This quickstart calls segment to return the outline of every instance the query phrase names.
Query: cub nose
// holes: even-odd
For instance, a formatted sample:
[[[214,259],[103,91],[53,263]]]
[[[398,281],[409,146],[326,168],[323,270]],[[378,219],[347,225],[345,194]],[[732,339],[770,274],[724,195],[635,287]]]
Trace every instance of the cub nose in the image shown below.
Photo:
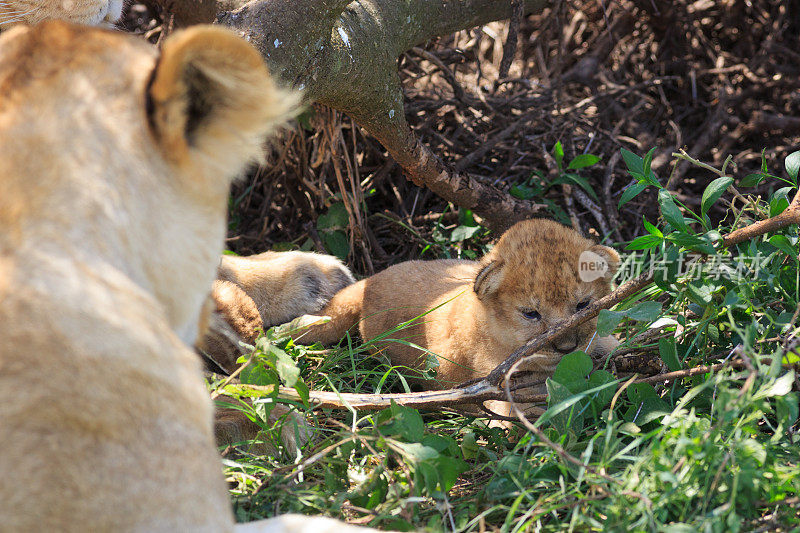
[[[570,353],[576,350],[578,344],[577,337],[573,335],[568,336],[559,338],[554,340],[552,343],[553,348],[557,351],[564,354]]]

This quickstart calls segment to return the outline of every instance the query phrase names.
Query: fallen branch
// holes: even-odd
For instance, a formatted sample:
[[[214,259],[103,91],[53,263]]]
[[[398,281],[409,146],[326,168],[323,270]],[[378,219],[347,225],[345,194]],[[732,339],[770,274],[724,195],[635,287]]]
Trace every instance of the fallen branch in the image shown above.
[[[485,382],[480,381],[467,387],[435,391],[408,393],[373,394],[367,393],[343,393],[323,391],[309,391],[309,402],[312,408],[372,410],[381,410],[390,407],[393,402],[402,405],[419,409],[429,409],[470,404],[479,404],[488,400],[508,400],[507,393]],[[748,368],[741,359],[712,365],[706,365],[635,379],[630,383],[663,383],[697,375],[718,371],[726,367],[739,368]],[[547,394],[527,394],[516,392],[512,386],[510,391],[515,403],[532,404],[541,404],[547,401]],[[295,389],[281,386],[277,396],[283,400],[302,402],[302,398]],[[273,394],[273,386],[264,386],[245,384],[234,382],[237,388]],[[218,395],[225,393],[218,389]],[[232,382],[228,380],[222,387]],[[792,364],[785,367],[792,368]]]
[[[309,391],[309,402],[313,408],[372,410],[380,410],[390,407],[393,402],[406,406],[421,409],[439,408],[458,405],[482,403],[483,401],[505,399],[505,393],[496,387],[482,382],[462,388],[457,388],[438,391],[430,391],[410,393],[373,394],[365,393],[342,393],[322,391]],[[281,386],[278,395],[281,399],[299,402],[303,400],[295,389]],[[274,387],[243,384],[237,384],[237,388],[272,393]],[[547,395],[537,395],[531,396],[517,395],[518,401],[526,403],[534,403],[530,400],[543,401]]]

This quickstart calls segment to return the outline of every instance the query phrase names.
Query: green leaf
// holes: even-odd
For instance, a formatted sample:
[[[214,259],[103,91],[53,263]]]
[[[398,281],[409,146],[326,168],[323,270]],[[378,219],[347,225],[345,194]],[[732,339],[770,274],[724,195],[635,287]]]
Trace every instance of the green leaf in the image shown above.
[[[784,162],[786,170],[789,175],[796,184],[798,173],[800,169],[800,151],[795,151],[787,156]]]
[[[550,417],[551,424],[562,436],[570,428],[576,433],[580,432],[583,427],[583,415],[579,413],[581,409],[581,403],[577,402],[562,411]],[[558,382],[549,378],[545,381],[548,394],[548,406],[551,408],[573,397],[573,393],[570,389]]]
[[[776,399],[776,414],[779,420],[783,422],[785,428],[792,427],[800,415],[799,413],[798,398],[796,393],[789,393]]]
[[[721,196],[733,182],[733,178],[727,176],[723,176],[712,181],[706,188],[702,196],[701,205],[701,213],[704,214],[708,212],[710,208]]]
[[[627,390],[628,398],[632,404],[631,408],[626,412],[625,419],[630,422],[634,422],[638,425],[641,426],[653,420],[665,415],[669,413],[669,406],[657,394],[651,384],[638,383],[630,386]]]
[[[255,398],[262,398],[271,397],[276,398],[279,390],[278,386],[273,382],[267,384],[246,382],[243,377],[244,371],[240,376],[242,384],[230,384],[221,389],[221,392],[229,396]],[[230,401],[222,398],[219,398],[215,400],[216,405],[221,405],[225,407],[234,406]],[[266,388],[257,390],[245,387],[247,384],[252,385],[256,384]]]
[[[648,398],[659,398],[659,397],[653,386],[647,383],[634,383],[626,389],[626,393],[629,400],[633,403],[639,403]]]
[[[735,443],[737,457],[752,457],[757,462],[759,466],[764,466],[763,465],[767,458],[767,452],[764,445],[754,439],[743,439]]]
[[[652,224],[648,222],[644,216],[643,217],[643,221],[645,229],[652,235],[656,236],[660,238],[663,238],[663,233],[656,227]]]
[[[553,155],[556,161],[558,169],[561,170],[563,169],[563,165],[564,153],[563,147],[560,141],[557,141],[553,149]]]
[[[637,183],[625,189],[622,194],[619,201],[618,208],[620,208],[639,194],[649,186],[647,184]]]
[[[667,240],[674,243],[691,250],[698,251],[705,254],[712,255],[716,252],[711,242],[710,237],[704,236],[699,236],[676,232],[673,232],[666,237]]]
[[[604,337],[612,334],[624,316],[624,313],[604,309],[599,312],[597,320],[597,326],[596,328],[598,337]]]
[[[663,533],[697,533],[697,527],[693,525],[678,523],[672,523],[663,528]]]
[[[438,458],[440,454],[436,449],[417,442],[412,443],[399,443],[399,446],[402,450],[405,456],[412,461],[417,462]]]
[[[379,429],[382,434],[388,436],[396,436],[406,441],[413,442],[418,442],[422,440],[424,433],[424,423],[421,416],[418,411],[412,408],[399,405],[393,401],[391,407],[380,412],[376,420],[379,425]],[[434,448],[429,448],[432,450],[438,455]]]
[[[349,221],[349,216],[346,207],[342,202],[331,204],[326,214],[320,216],[317,221],[317,229],[347,228]]]
[[[766,175],[759,173],[752,173],[754,174],[749,174],[742,179],[739,184],[740,187],[754,187],[758,185],[764,178],[765,180]]]
[[[651,165],[652,161],[655,151],[655,147],[652,147],[643,158],[643,171],[642,173],[649,182],[654,185],[658,185],[657,180],[656,183],[652,183],[652,178]]]
[[[321,234],[321,237],[327,251],[345,262],[350,251],[349,242],[346,235],[341,231],[337,230],[335,231],[328,231]]]
[[[635,172],[640,174],[644,174],[644,168],[643,159],[637,155],[630,151],[623,148],[622,147],[621,152],[622,156],[630,172]]]
[[[723,302],[723,307],[732,307],[739,303],[741,300],[740,296],[733,291],[729,291],[726,295]]]
[[[440,453],[448,453],[454,456],[458,451],[458,446],[453,438],[445,435],[425,434],[421,440],[422,444],[436,449]]]
[[[594,165],[600,161],[600,157],[592,154],[582,154],[577,156],[573,159],[569,163],[567,168],[571,170],[576,170],[588,167]]]
[[[689,283],[686,287],[689,298],[702,307],[708,306],[711,302],[714,290],[714,287],[708,284],[696,283]]]
[[[554,185],[562,183],[569,183],[578,185],[588,193],[592,197],[596,200],[598,200],[597,194],[586,179],[579,176],[573,173],[568,173],[561,175],[552,181],[550,185]]]
[[[655,235],[651,235],[647,235],[641,236],[633,240],[630,244],[626,246],[626,250],[644,250],[648,249],[653,248],[660,245],[663,241],[663,237],[659,237]]]
[[[655,301],[648,301],[644,302],[641,302],[622,312],[627,317],[637,321],[653,321],[661,314],[662,304]]]
[[[511,195],[515,197],[520,199],[527,200],[534,198],[537,194],[537,189],[523,183],[516,185],[512,186],[510,190]]]
[[[779,234],[771,236],[768,242],[792,258],[797,258],[798,254],[798,248],[792,245],[788,237],[782,234]]]
[[[678,358],[677,351],[677,347],[674,338],[661,338],[658,343],[659,353],[662,360],[670,371],[679,371],[682,367]]]
[[[270,346],[270,351],[276,358],[276,369],[285,386],[290,387],[294,387],[298,380],[300,371],[295,362],[285,351],[273,345]]]
[[[583,352],[578,351],[565,355],[558,364],[554,373],[552,379],[566,386],[571,382],[577,379],[583,379],[587,377],[592,370],[593,366],[591,358]]]
[[[461,448],[462,454],[464,459],[473,459],[477,457],[480,447],[477,442],[477,438],[474,432],[469,429],[463,436],[461,444]]]
[[[795,375],[793,370],[790,370],[782,376],[773,381],[764,391],[760,391],[759,396],[764,397],[783,396],[791,392]]]
[[[659,190],[658,199],[662,215],[667,222],[674,228],[683,230],[685,232],[689,231],[679,207],[675,203],[671,195],[666,189]]]
[[[303,404],[306,408],[310,407],[309,399],[310,397],[310,392],[309,388],[303,381],[298,379],[294,386],[295,391],[297,392],[300,397]]]
[[[788,194],[794,187],[783,187],[773,192],[770,197],[770,217],[776,216],[785,210],[789,204]]]
[[[466,240],[472,237],[481,230],[481,226],[468,226],[462,225],[455,228],[452,232],[450,238],[450,242],[461,242]]]
[[[474,218],[474,214],[471,209],[459,208],[458,212],[458,216],[459,224],[465,226],[474,227],[479,225]]]
[[[613,374],[605,370],[600,369],[593,372],[589,378],[589,388],[594,388],[617,381]],[[616,391],[616,388],[612,387],[596,392],[597,396],[593,401],[595,407],[599,410],[610,404]]]
[[[275,385],[277,381],[275,373],[259,363],[252,363],[243,369],[239,376],[242,383],[263,386]]]
[[[307,315],[301,315],[301,316],[281,325],[271,328],[267,333],[271,333],[270,338],[274,340],[279,340],[289,338],[294,334],[311,327],[324,324],[330,322],[331,318],[327,316]]]

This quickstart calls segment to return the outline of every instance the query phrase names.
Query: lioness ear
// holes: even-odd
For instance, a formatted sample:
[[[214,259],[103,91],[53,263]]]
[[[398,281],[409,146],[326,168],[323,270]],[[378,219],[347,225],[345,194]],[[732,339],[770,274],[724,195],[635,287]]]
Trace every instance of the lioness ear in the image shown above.
[[[594,245],[588,250],[602,257],[608,265],[608,270],[603,275],[604,278],[609,279],[617,272],[620,262],[620,257],[616,251],[609,247],[601,245]]]
[[[497,292],[504,278],[504,273],[503,262],[499,260],[493,260],[483,264],[475,279],[473,288],[479,299],[483,300]]]
[[[277,88],[270,76],[260,54],[245,41],[228,30],[211,26],[197,26],[176,33],[165,41],[162,53],[152,75],[148,92],[150,123],[167,160],[179,165],[197,163],[200,168],[214,167],[209,171],[229,176],[239,172],[244,164],[260,153],[261,145],[276,125],[286,120],[298,102],[298,95]]]

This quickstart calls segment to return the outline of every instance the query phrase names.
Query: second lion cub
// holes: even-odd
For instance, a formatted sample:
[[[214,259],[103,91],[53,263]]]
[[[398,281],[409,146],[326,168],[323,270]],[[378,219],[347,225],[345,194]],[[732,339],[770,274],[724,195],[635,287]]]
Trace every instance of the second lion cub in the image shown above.
[[[427,349],[440,359],[436,380],[418,381],[425,389],[439,389],[484,376],[514,351],[555,323],[566,318],[610,292],[610,279],[619,265],[619,255],[612,249],[592,242],[568,227],[545,219],[522,221],[509,229],[489,253],[480,261],[452,260],[410,261],[396,265],[339,291],[319,314],[332,317],[330,322],[313,328],[298,337],[297,342],[333,344],[348,331],[357,327],[364,341],[374,339],[403,323],[412,321],[411,325],[372,343],[377,351],[386,353],[394,365],[423,369]],[[552,373],[563,355],[576,350],[608,352],[618,344],[613,337],[593,339],[597,321],[591,321],[564,334],[541,352],[544,361],[527,370],[541,373],[543,378]],[[586,253],[600,264],[600,272],[581,273],[578,268]]]

